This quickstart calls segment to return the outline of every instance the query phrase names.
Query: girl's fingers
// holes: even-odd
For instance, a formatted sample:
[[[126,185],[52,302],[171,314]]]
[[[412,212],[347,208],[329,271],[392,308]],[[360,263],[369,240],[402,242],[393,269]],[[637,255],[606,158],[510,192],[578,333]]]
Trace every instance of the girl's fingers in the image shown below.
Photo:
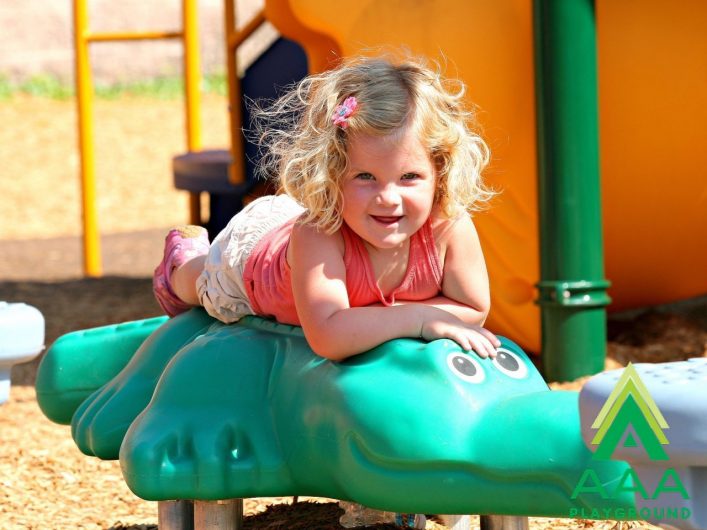
[[[460,330],[450,329],[447,334],[447,338],[451,339],[461,346],[463,350],[470,351],[473,347],[473,345],[465,333]]]
[[[449,329],[446,334],[446,337],[456,342],[466,351],[475,351],[480,357],[485,358],[489,357],[494,358],[497,354],[496,347],[501,344],[497,337],[487,330],[480,328],[477,330],[471,330],[467,329]]]
[[[455,340],[461,345],[464,350],[469,351],[473,349],[473,345],[472,343],[467,336],[463,333],[458,333],[458,339]]]
[[[495,348],[489,339],[484,335],[480,333],[476,333],[472,335],[471,341],[474,346],[474,349],[479,356],[483,358],[490,357],[492,358],[496,356],[497,353]]]

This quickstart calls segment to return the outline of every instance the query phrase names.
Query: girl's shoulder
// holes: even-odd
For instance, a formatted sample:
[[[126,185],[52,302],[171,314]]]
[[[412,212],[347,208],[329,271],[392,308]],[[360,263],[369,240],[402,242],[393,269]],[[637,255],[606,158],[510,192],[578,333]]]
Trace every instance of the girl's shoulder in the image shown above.
[[[430,225],[436,249],[439,257],[440,263],[444,264],[448,248],[461,239],[465,239],[469,234],[474,232],[473,223],[469,215],[463,214],[455,218],[449,218],[440,214],[435,215],[434,209],[430,217]]]
[[[331,250],[336,249],[343,256],[345,248],[344,239],[340,228],[329,235],[311,224],[298,221],[292,226],[291,241],[296,241],[296,246],[303,252],[311,251],[316,252],[317,250],[325,248]],[[292,245],[288,249],[288,258],[291,254],[291,249]]]
[[[442,244],[447,244],[456,232],[460,230],[467,230],[473,224],[469,215],[463,214],[454,218],[450,218],[443,215],[436,206],[431,213],[430,218],[430,225],[435,242]]]

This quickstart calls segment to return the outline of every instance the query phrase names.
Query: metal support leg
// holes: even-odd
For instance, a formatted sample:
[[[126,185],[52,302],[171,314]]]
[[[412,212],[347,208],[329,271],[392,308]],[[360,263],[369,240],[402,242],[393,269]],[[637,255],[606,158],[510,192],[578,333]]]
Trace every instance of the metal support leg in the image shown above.
[[[158,526],[160,530],[194,530],[194,509],[192,501],[188,500],[179,500],[175,501],[158,501]]]
[[[481,530],[528,530],[529,526],[528,518],[520,516],[481,515],[480,518],[480,526]]]
[[[228,499],[230,500],[206,501],[194,501],[194,530],[242,530],[243,526],[243,499]]]

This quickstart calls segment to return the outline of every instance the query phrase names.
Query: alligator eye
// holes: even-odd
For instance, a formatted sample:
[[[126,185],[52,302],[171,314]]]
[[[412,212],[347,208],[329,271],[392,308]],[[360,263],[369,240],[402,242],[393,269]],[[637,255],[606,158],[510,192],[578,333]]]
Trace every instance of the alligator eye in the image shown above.
[[[526,364],[523,361],[518,355],[504,348],[497,348],[497,355],[492,362],[501,372],[515,379],[522,379],[527,375],[528,371]]]
[[[485,373],[480,364],[472,356],[458,353],[452,353],[447,358],[447,363],[449,367],[455,375],[468,382],[475,383],[480,383],[484,381],[485,377]]]

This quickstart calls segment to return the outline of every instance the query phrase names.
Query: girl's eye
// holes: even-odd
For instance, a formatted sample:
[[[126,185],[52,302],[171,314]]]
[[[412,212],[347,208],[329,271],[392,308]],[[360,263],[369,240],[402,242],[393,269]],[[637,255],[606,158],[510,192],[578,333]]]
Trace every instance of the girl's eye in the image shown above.
[[[368,173],[358,173],[355,178],[361,180],[373,180],[374,178],[372,174]]]
[[[414,180],[418,178],[419,178],[419,174],[415,173],[407,173],[402,176],[402,180]]]

